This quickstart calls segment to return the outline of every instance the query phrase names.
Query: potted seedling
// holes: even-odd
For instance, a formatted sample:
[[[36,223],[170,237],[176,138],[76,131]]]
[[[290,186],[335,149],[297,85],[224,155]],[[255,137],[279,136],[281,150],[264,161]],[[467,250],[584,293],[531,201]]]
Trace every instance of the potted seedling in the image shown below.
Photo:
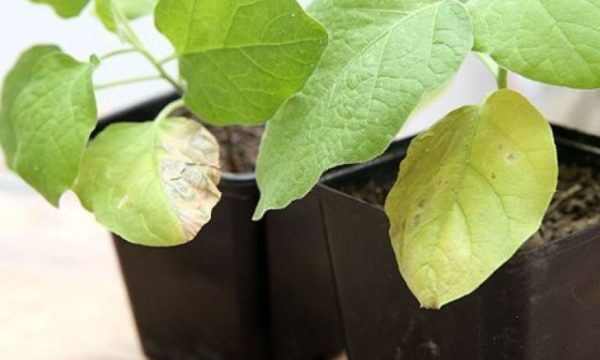
[[[157,27],[172,42],[176,53],[164,60],[178,59],[183,83],[164,71],[163,63],[147,51],[127,23],[124,4],[138,1],[96,1],[97,12],[106,24],[148,60],[184,97],[165,107],[152,123],[110,125],[86,148],[95,117],[91,72],[113,53],[79,63],[52,47],[35,48],[23,56],[5,82],[0,127],[8,164],[54,204],[65,189],[73,188],[87,208],[111,230],[130,241],[150,245],[173,245],[188,242],[209,219],[208,214],[220,197],[215,184],[220,176],[217,141],[200,122],[173,116],[183,108],[213,126],[266,123],[255,171],[260,197],[253,218],[259,221],[268,210],[280,209],[309,194],[324,172],[341,165],[365,162],[384,153],[410,114],[451,79],[470,52],[475,51],[497,78],[499,89],[478,106],[466,106],[451,113],[413,141],[385,203],[385,211],[328,188],[319,188],[302,207],[322,215],[350,357],[354,359],[442,358],[491,359],[593,358],[599,351],[593,340],[598,330],[587,326],[599,318],[597,274],[591,270],[600,241],[595,228],[569,238],[543,244],[512,257],[539,228],[557,189],[558,159],[572,160],[587,173],[588,184],[596,184],[597,139],[556,129],[556,139],[548,122],[523,96],[506,88],[508,71],[548,84],[585,89],[600,88],[600,3],[596,0],[540,0],[533,2],[510,0],[314,0],[306,15],[293,0],[225,1],[159,0],[154,13]],[[205,327],[193,355],[202,358],[265,358],[264,347],[242,344],[237,348]],[[402,142],[372,165],[330,173],[328,183],[347,192],[358,185],[346,180],[358,172],[377,179],[380,163],[388,176],[397,172],[391,169],[404,155]],[[76,15],[88,2],[47,1],[63,16]],[[569,184],[552,206],[560,208],[574,191]],[[268,220],[241,231],[260,233],[262,225],[274,230]],[[470,294],[436,313],[419,309],[410,292],[424,308],[436,309]],[[199,241],[219,218],[217,205],[214,219],[200,232]],[[235,322],[245,325],[253,322],[235,311]],[[159,354],[166,358],[189,356],[175,351]],[[206,292],[224,282],[207,280]],[[510,258],[514,258],[488,282],[478,288]],[[234,232],[232,221],[224,220],[227,230]],[[237,278],[235,283],[257,285]],[[515,301],[510,294],[523,295]],[[388,192],[382,185],[376,192]]]
[[[345,195],[330,188],[321,189],[322,207],[350,359],[591,359],[597,357],[600,315],[599,274],[595,269],[600,247],[597,213],[598,195],[598,139],[556,128],[555,135],[546,119],[519,93],[506,89],[509,70],[542,83],[581,89],[600,88],[600,1],[543,0],[532,2],[498,0],[442,1],[350,1],[316,0],[308,11],[330,31],[330,42],[319,64],[301,92],[286,101],[270,122],[262,144],[257,169],[261,198],[255,215],[258,219],[266,210],[281,208],[306,194],[325,170],[339,165],[367,161],[383,153],[413,110],[453,75],[469,52],[476,51],[497,78],[499,90],[489,95],[481,105],[458,108],[413,141],[397,175],[396,165],[405,154],[401,143],[373,164],[339,171],[327,183],[344,191]],[[372,205],[360,200],[371,187],[381,203]],[[562,180],[557,193],[558,159],[562,162]],[[533,235],[532,243],[516,254]],[[540,234],[534,235],[548,214]]]
[[[116,0],[43,1],[64,18],[76,17],[87,7],[92,7],[102,24],[122,40],[124,47],[105,54],[91,55],[88,61],[78,61],[51,44],[36,46],[24,52],[4,81],[0,121],[0,137],[8,165],[55,206],[64,192],[71,188],[88,210],[120,240],[115,241],[144,349],[150,357],[160,359],[264,359],[270,352],[269,331],[268,285],[264,223],[250,221],[258,195],[253,173],[254,159],[262,131],[261,124],[270,119],[283,100],[301,89],[319,61],[329,34],[293,0],[234,1]],[[112,87],[159,79],[171,84],[178,96],[154,101],[97,123],[95,92]],[[92,81],[95,69],[110,66],[114,57],[141,55],[155,70],[154,74],[102,83]],[[160,57],[150,52],[129,22],[135,18],[152,13],[158,30],[170,40],[175,52]],[[179,74],[171,74],[165,65],[176,60],[179,64]]]

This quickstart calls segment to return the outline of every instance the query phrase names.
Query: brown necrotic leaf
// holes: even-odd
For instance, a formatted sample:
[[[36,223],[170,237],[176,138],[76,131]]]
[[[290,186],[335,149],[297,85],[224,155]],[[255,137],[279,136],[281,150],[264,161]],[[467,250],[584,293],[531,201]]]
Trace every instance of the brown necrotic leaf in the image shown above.
[[[93,142],[85,156],[75,189],[85,207],[94,213],[97,219],[108,228],[131,242],[151,246],[170,246],[182,244],[192,239],[211,218],[211,211],[218,202],[221,194],[217,187],[220,178],[218,142],[200,123],[184,118],[166,118],[155,122],[137,123],[123,123],[110,126]]]

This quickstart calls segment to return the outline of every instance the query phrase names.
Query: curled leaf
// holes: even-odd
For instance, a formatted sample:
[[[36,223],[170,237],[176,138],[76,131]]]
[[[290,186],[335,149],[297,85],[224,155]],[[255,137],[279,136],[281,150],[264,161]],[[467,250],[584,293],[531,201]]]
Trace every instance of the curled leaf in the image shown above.
[[[221,194],[217,187],[220,178],[218,142],[199,122],[183,118],[166,118],[155,122],[137,123],[122,123],[111,125],[95,139],[85,155],[75,189],[84,206],[95,214],[98,221],[130,242],[151,246],[175,246],[191,240],[210,219],[212,210],[219,201]]]
[[[35,46],[23,54],[5,79],[0,114],[0,138],[5,153],[7,165],[44,196],[50,203],[57,205],[61,194],[70,188],[77,175],[84,150],[96,121],[97,114],[91,75],[98,63],[94,57],[88,64],[77,61],[54,46]]]

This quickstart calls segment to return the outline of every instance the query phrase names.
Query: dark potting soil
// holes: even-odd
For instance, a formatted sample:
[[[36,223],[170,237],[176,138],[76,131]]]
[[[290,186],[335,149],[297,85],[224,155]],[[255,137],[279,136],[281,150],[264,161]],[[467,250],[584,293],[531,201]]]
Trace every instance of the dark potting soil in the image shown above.
[[[593,168],[571,164],[561,164],[558,188],[553,199],[539,231],[527,241],[524,247],[534,247],[550,241],[558,240],[572,234],[596,225],[600,225],[600,171]],[[341,191],[383,208],[387,194],[395,182],[395,173],[394,177],[388,176],[370,180],[362,184],[349,184],[339,187]]]
[[[532,247],[551,241],[560,239],[575,233],[600,224],[600,171],[593,168],[574,165],[561,165],[558,188],[540,229],[525,245]]]
[[[255,170],[260,142],[265,129],[264,125],[254,126],[230,125],[231,126],[220,127],[207,124],[198,117],[184,108],[173,113],[172,115],[192,118],[202,123],[216,138],[220,146],[220,163],[222,171],[232,173],[243,173],[252,172]]]
[[[239,173],[254,172],[260,143],[264,130],[264,126],[244,126],[236,125],[220,127],[205,125],[209,131],[213,134],[220,144],[220,161],[222,170],[226,172],[235,173]]]

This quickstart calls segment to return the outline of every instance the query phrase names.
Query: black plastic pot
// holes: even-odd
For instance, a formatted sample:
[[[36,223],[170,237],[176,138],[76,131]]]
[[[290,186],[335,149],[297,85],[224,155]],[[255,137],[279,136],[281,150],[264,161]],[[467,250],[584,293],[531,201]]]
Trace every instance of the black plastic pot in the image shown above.
[[[266,359],[268,355],[268,313],[265,248],[265,238],[263,234],[263,223],[254,223],[250,221],[258,195],[253,176],[227,175],[221,182],[222,199],[214,209],[212,219],[194,240],[187,244],[172,248],[151,248],[133,245],[119,239],[115,242],[144,351],[153,359]]]
[[[312,195],[297,203],[288,210],[270,215],[265,221],[251,222],[251,216],[258,199],[258,190],[253,174],[224,174],[219,187],[223,193],[221,201],[214,209],[212,219],[202,230],[196,239],[185,245],[173,248],[150,248],[133,245],[115,236],[115,244],[143,348],[148,357],[157,360],[267,359],[306,360],[318,359],[341,350],[341,332],[337,314],[327,250],[316,196]],[[146,121],[153,118],[174,97],[170,96],[148,103],[100,122],[98,131],[110,123],[121,121]]]
[[[313,191],[305,198],[292,204],[286,209],[267,213],[267,228],[270,292],[273,350],[274,360],[307,360],[330,359],[343,351],[343,337],[335,295],[333,280],[317,192]]]
[[[171,248],[153,248],[133,245],[115,235],[115,245],[144,352],[152,359],[160,360],[199,359],[267,359],[269,352],[269,341],[268,290],[266,260],[266,238],[264,234],[264,223],[250,221],[258,196],[258,191],[253,174],[229,174],[225,173],[219,186],[223,197],[214,210],[212,219],[194,240],[184,245]],[[122,121],[149,121],[174,97],[167,96],[139,106],[101,121],[97,131],[111,123]]]
[[[594,360],[600,357],[600,228],[592,228],[578,234],[531,249],[521,251],[472,294],[437,311],[421,309],[400,276],[388,235],[388,222],[383,210],[336,190],[350,183],[362,183],[386,172],[397,172],[399,162],[404,157],[408,140],[396,144],[383,156],[368,164],[341,170],[335,174],[319,189],[338,299],[341,310],[347,349],[351,360],[417,360],[421,359],[458,360]],[[600,166],[600,139],[556,127],[555,134],[561,161]]]

